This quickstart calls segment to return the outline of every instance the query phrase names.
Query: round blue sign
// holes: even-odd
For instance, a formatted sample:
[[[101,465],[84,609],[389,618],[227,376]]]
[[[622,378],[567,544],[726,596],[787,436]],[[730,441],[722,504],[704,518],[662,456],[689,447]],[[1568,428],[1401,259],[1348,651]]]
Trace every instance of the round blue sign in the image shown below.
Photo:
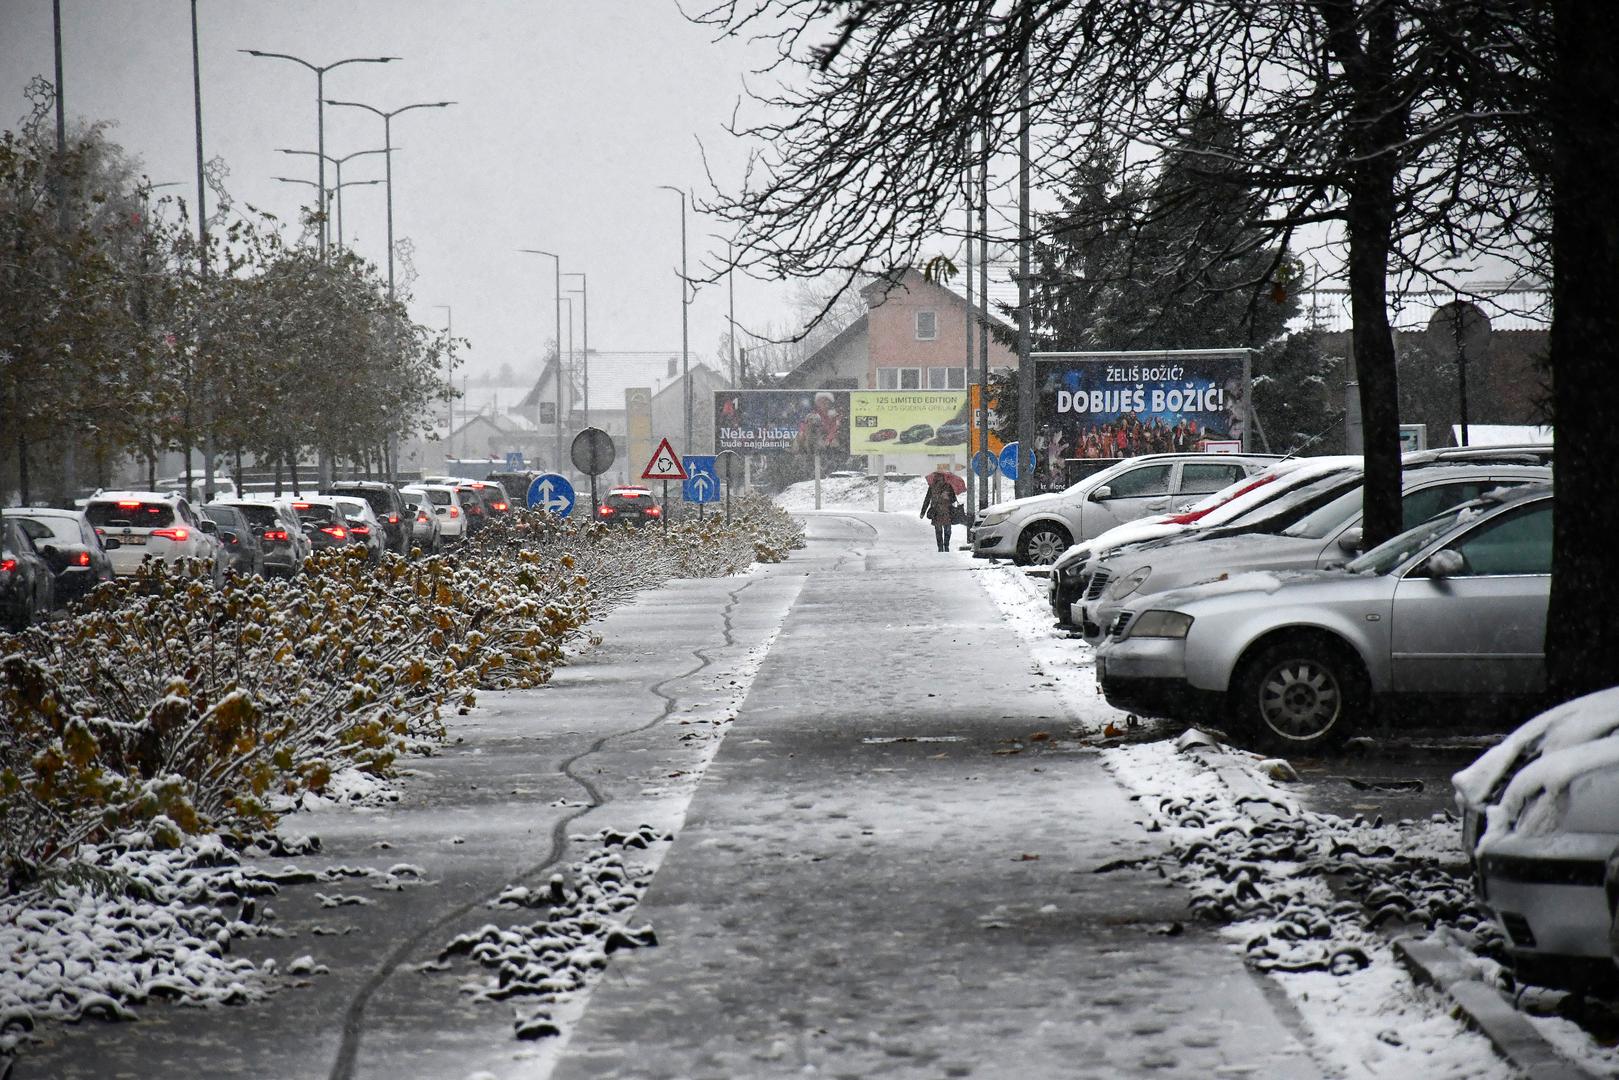
[[[570,481],[560,474],[548,473],[536,477],[529,486],[526,497],[528,508],[545,510],[563,518],[568,517],[575,504],[575,491]]]
[[[1020,465],[1026,465],[1032,473],[1036,467],[1035,454],[1032,448],[1027,454],[1019,454],[1019,442],[1013,442],[1005,445],[998,458],[999,467],[1003,475],[1009,479],[1016,480],[1018,476]]]
[[[992,475],[996,468],[996,456],[982,449],[974,454],[972,460],[972,469],[978,476],[986,478]]]

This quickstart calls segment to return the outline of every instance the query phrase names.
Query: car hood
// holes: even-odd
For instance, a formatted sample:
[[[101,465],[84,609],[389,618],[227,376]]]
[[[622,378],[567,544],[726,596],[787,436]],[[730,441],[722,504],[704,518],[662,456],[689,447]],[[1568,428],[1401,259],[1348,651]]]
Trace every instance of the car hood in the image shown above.
[[[1254,571],[1222,575],[1210,581],[1185,586],[1141,597],[1127,597],[1117,606],[1139,610],[1152,609],[1184,611],[1196,617],[1216,611],[1287,605],[1307,605],[1340,602],[1362,602],[1391,595],[1397,580],[1391,575],[1350,574],[1341,570],[1299,570],[1295,571]]]
[[[1104,558],[1108,569],[1120,577],[1143,565],[1152,566],[1154,575],[1199,575],[1185,578],[1187,584],[1214,577],[1222,573],[1233,574],[1249,571],[1312,569],[1327,540],[1300,538],[1258,533],[1223,537],[1176,537],[1154,544],[1136,545],[1110,553]]]
[[[1044,493],[990,505],[982,512],[986,515],[1001,512],[1012,513],[1036,511],[1043,509],[1056,509],[1070,501],[1061,493]]]

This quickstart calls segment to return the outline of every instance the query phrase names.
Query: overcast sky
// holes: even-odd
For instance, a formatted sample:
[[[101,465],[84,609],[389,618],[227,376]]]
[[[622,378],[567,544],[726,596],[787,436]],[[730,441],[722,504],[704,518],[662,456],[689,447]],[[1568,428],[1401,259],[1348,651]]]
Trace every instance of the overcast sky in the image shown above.
[[[659,184],[701,188],[705,183],[698,138],[721,164],[739,164],[743,148],[721,130],[736,103],[748,58],[740,45],[712,45],[709,32],[684,21],[673,0],[199,0],[205,154],[225,160],[232,197],[294,220],[313,188],[275,182],[276,174],[314,178],[314,159],[283,156],[275,148],[315,149],[316,76],[295,63],[244,56],[242,47],[289,53],[321,65],[350,56],[398,55],[393,64],[349,64],[326,75],[326,96],[393,108],[417,101],[454,99],[454,108],[407,112],[393,123],[395,232],[415,244],[414,317],[442,327],[449,304],[456,334],[471,339],[471,370],[531,366],[554,333],[551,260],[514,252],[520,246],[560,252],[564,270],[589,273],[592,349],[680,351],[679,198]],[[194,181],[189,5],[183,0],[61,0],[67,116],[114,122],[112,138],[140,158],[153,182]],[[53,78],[50,0],[0,0],[0,124],[12,128],[27,109],[23,89],[34,74]],[[383,266],[386,230],[383,187],[347,187],[344,228],[355,249]],[[358,109],[326,108],[326,148],[333,157],[382,146],[382,120]],[[692,359],[714,356],[727,321],[725,288],[706,288],[691,305]],[[786,317],[786,289],[737,278],[737,322],[761,327]],[[688,224],[693,268],[718,226],[690,214]],[[382,176],[382,156],[350,161],[344,181]],[[576,297],[575,342],[582,336]]]

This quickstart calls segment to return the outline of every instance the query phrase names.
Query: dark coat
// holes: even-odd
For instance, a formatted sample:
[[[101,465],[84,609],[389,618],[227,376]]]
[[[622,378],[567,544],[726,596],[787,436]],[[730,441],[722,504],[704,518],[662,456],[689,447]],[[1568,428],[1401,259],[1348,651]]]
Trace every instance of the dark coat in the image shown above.
[[[953,524],[952,512],[957,502],[957,496],[953,487],[948,483],[941,481],[935,483],[929,490],[922,505],[920,516],[929,518],[935,526],[947,526]]]

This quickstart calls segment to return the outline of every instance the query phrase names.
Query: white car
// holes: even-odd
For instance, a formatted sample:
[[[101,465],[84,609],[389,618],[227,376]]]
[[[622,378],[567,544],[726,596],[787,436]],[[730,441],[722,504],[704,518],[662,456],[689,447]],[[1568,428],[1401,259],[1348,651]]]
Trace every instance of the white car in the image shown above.
[[[171,563],[186,559],[198,559],[210,564],[214,583],[223,582],[227,559],[213,523],[202,519],[184,497],[176,492],[142,491],[99,491],[86,502],[85,515],[102,539],[116,539],[119,546],[107,552],[116,576],[136,575],[142,562],[148,557]]]
[[[347,520],[351,536],[366,546],[370,562],[380,562],[386,550],[387,538],[386,529],[367,500],[362,498],[337,495],[326,495],[327,499],[339,509]]]
[[[1009,558],[1018,563],[1052,564],[1072,543],[1093,538],[1123,523],[1156,514],[1222,489],[1278,461],[1275,455],[1156,454],[1129,458],[1082,480],[1063,491],[1030,496],[990,505],[980,512],[970,534],[975,558]]]
[[[401,496],[430,504],[440,527],[440,536],[443,541],[454,541],[462,539],[466,535],[467,520],[459,492],[449,484],[424,483],[401,488]]]
[[[1349,736],[1384,699],[1431,706],[1468,701],[1466,716],[1481,716],[1538,701],[1546,690],[1544,644],[1552,549],[1552,496],[1548,486],[1535,485],[1493,494],[1450,510],[1379,546],[1340,570],[1244,573],[1224,580],[1143,597],[1122,610],[1096,651],[1096,671],[1104,694],[1114,706],[1146,714],[1231,723],[1240,737],[1286,752],[1307,752]]]

